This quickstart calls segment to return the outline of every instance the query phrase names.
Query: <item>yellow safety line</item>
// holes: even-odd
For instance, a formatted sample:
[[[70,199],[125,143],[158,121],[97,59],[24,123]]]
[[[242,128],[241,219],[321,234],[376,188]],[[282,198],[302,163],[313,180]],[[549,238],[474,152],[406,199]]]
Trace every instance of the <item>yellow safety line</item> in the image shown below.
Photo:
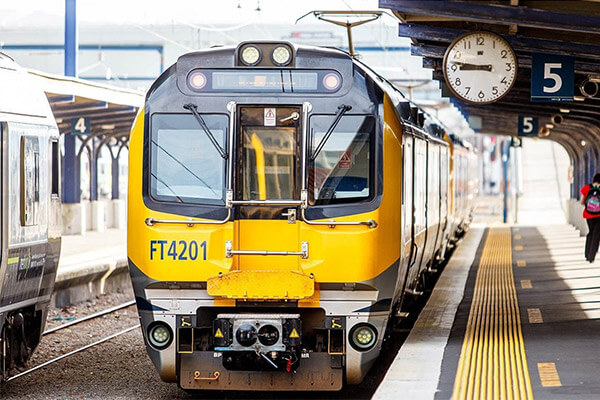
[[[525,351],[512,265],[512,246],[510,228],[491,228],[487,236],[477,272],[473,296],[454,385],[452,398],[456,400],[473,399],[533,399],[533,395]]]

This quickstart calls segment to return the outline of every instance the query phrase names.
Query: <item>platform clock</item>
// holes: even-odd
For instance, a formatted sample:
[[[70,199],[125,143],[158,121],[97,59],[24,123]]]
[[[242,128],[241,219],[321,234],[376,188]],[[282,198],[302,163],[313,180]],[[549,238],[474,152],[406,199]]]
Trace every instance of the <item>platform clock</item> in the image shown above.
[[[456,96],[466,102],[474,104],[489,104],[497,101],[507,94],[515,83],[517,76],[517,59],[514,51],[508,42],[495,33],[483,31],[469,32],[458,37],[450,44],[444,56],[443,67],[444,76],[448,86]]]

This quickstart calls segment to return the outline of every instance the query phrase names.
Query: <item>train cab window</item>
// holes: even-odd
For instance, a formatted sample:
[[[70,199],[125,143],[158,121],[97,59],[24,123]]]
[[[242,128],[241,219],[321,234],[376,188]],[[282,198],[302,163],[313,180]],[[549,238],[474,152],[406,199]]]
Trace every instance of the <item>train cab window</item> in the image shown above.
[[[368,199],[372,194],[371,164],[372,160],[371,153],[372,141],[375,131],[375,118],[371,116],[353,115],[344,115],[329,138],[324,144],[321,150],[310,165],[309,174],[309,200],[311,205],[321,205],[354,202]],[[335,118],[334,116],[321,116],[317,115],[310,118],[311,143],[311,154],[316,150]]]
[[[152,118],[152,130],[150,144],[150,193],[153,198],[159,201],[167,201],[183,203],[218,204],[224,204],[225,194],[225,161],[211,142],[209,136],[205,133],[192,114],[154,114]],[[202,114],[202,118],[220,146],[225,147],[228,119],[227,115],[207,114]]]
[[[264,109],[260,107],[245,107],[240,110],[240,123],[242,154],[241,159],[241,192],[243,200],[279,200],[295,198],[297,149],[296,145],[297,129],[296,124],[282,123],[280,118],[274,122],[274,126],[265,126],[264,121],[265,110],[273,110],[279,116],[297,115],[301,109],[281,107],[274,109]]]

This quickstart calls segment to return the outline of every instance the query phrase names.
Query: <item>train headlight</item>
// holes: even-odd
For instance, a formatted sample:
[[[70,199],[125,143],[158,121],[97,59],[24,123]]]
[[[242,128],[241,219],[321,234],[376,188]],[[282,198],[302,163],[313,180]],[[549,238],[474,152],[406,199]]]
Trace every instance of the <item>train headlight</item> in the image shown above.
[[[329,73],[323,77],[323,85],[326,89],[331,91],[336,90],[338,89],[341,83],[341,79],[340,78],[337,74],[333,73]]]
[[[206,76],[204,73],[197,71],[191,73],[188,79],[188,83],[192,89],[197,90],[203,89],[207,82],[207,80]]]
[[[253,66],[259,63],[262,57],[261,52],[259,48],[252,45],[248,45],[243,48],[241,52],[241,61],[245,64],[249,66]]]
[[[172,330],[168,325],[162,322],[157,322],[150,325],[148,329],[148,340],[151,346],[159,350],[163,349],[169,346],[173,338]]]
[[[290,63],[292,56],[290,49],[286,46],[278,46],[273,49],[271,54],[271,58],[274,64],[280,66],[284,66]]]
[[[350,343],[356,350],[361,351],[365,351],[371,349],[375,345],[377,338],[377,334],[376,329],[369,324],[359,324],[352,328],[350,332]]]
[[[236,332],[236,336],[237,342],[241,345],[246,347],[251,346],[256,342],[257,338],[257,333],[255,327],[249,324],[243,324],[238,328]]]

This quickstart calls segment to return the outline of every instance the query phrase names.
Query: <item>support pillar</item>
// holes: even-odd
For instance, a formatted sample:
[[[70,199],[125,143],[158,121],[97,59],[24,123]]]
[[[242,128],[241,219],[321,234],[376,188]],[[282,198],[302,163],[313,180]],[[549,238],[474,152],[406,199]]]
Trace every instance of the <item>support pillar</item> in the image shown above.
[[[114,200],[120,199],[119,198],[119,153],[117,153],[116,157],[112,157],[111,167],[112,179],[112,194],[111,198]]]
[[[64,134],[64,156],[62,162],[62,191],[63,213],[63,234],[84,234],[86,229],[85,206],[81,203],[80,178],[80,161],[77,155],[77,141],[75,136],[69,132]],[[76,0],[65,0],[65,13],[64,60],[65,64],[64,66],[65,76],[77,77],[78,39],[78,30],[76,12]]]

